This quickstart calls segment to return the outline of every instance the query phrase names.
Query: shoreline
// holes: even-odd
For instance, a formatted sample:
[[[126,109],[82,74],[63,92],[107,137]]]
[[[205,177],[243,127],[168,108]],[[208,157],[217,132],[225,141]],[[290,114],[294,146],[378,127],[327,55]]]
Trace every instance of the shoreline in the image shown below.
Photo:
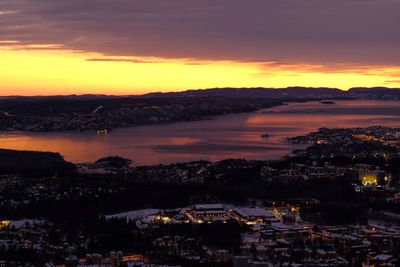
[[[178,120],[180,119],[174,120],[174,119],[162,121],[155,122],[149,121],[141,123],[134,124],[126,126],[120,126],[108,129],[109,128],[104,128],[81,130],[21,130],[23,129],[9,130],[5,129],[0,131],[0,133],[11,133],[15,132],[28,133],[88,133],[92,132],[95,133],[99,131],[107,130],[111,133],[116,131],[120,129],[124,129],[134,127],[146,126],[157,125],[167,125],[176,123],[193,122],[199,121],[212,120],[217,117],[222,116],[235,114],[239,114],[254,113],[259,112],[263,110],[286,105],[293,103],[301,103],[316,102],[327,101],[327,98],[311,98],[309,99],[275,99],[271,100],[271,103],[265,104],[260,104],[265,106],[263,106],[255,109],[249,106],[252,110],[224,112],[219,114],[201,115],[186,119]],[[341,97],[333,98],[336,101],[352,101],[363,100],[361,99],[349,98]],[[370,100],[373,101],[381,101],[379,100]]]
[[[119,129],[114,133],[102,136],[98,136],[91,132],[37,132],[9,131],[0,133],[0,146],[7,149],[60,152],[69,161],[75,163],[87,163],[106,156],[119,156],[135,160],[137,164],[141,166],[206,160],[212,162],[230,158],[242,158],[252,160],[277,160],[300,148],[285,142],[285,138],[301,135],[318,129],[314,123],[309,123],[308,118],[311,114],[307,113],[307,109],[324,108],[315,101],[306,103],[294,104],[293,108],[283,105],[270,108],[264,111],[279,111],[276,115],[271,113],[253,112],[227,114],[208,117],[202,120],[146,125]],[[322,118],[317,111],[310,119],[317,117],[315,122],[322,123],[325,127],[334,126],[331,121],[337,121],[341,128],[362,127],[374,126],[364,121],[365,116],[358,118],[360,122],[349,124],[348,115],[340,117],[335,116],[336,110],[331,115],[321,121]],[[373,112],[375,108],[389,107],[389,111],[381,117],[392,116],[392,107],[397,106],[397,101],[388,104],[382,101],[357,101],[361,109],[357,109],[356,113],[371,107]],[[395,119],[385,122],[382,126],[400,127]],[[339,108],[353,105],[354,101],[338,101]],[[287,113],[290,109],[295,109],[304,114],[294,115]],[[269,133],[271,136],[267,141],[260,136],[264,133]],[[272,150],[267,148],[272,146]]]

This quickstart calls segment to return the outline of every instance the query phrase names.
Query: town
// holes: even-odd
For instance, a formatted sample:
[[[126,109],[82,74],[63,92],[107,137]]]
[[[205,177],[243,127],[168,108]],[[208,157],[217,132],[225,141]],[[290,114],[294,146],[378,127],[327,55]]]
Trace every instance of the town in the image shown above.
[[[400,267],[400,0],[260,0],[254,1],[236,0],[0,0],[0,267]]]
[[[265,161],[257,160],[229,159],[217,162],[201,161],[166,165],[136,166],[133,161],[118,157],[108,157],[89,164],[78,164],[72,169],[70,165],[61,172],[39,169],[41,157],[35,158],[35,171],[17,172],[11,169],[2,170],[0,182],[0,266],[243,266],[398,266],[400,262],[400,191],[399,187],[400,167],[399,129],[378,126],[366,128],[334,129],[322,128],[317,131],[303,136],[288,138],[287,142],[308,144],[305,149],[294,151],[283,159]],[[27,154],[11,154],[22,158]]]

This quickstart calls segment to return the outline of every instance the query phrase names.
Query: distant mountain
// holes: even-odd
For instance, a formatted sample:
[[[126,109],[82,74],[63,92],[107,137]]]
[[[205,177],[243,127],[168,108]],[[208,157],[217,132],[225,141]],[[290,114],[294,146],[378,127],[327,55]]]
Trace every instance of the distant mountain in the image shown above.
[[[289,87],[287,88],[215,88],[194,90],[190,90],[179,92],[169,92],[165,93],[159,92],[146,94],[140,97],[146,98],[159,97],[244,97],[253,98],[266,97],[274,99],[283,98],[292,98],[329,97],[329,96],[336,97],[346,96],[345,92],[339,89],[331,88],[317,88],[295,87]]]
[[[370,99],[392,100],[396,100],[400,99],[400,88],[396,88],[376,87],[369,88],[361,87],[355,87],[357,88],[352,88],[347,91],[347,94],[353,97],[359,98]]]
[[[354,98],[368,96],[378,98],[384,95],[390,95],[400,97],[400,88],[374,87],[353,87],[346,91],[341,89],[325,87],[298,87],[276,88],[253,87],[249,88],[234,88],[227,87],[223,88],[195,89],[190,90],[171,92],[156,92],[139,95],[126,95],[122,96],[98,94],[70,95],[40,96],[12,96],[0,97],[0,103],[6,101],[28,101],[35,102],[60,100],[71,101],[91,101],[106,99],[124,99],[163,98],[198,97],[243,97],[256,98],[260,97],[283,98],[308,98],[313,97],[318,98],[331,96],[337,98],[343,97],[346,98]]]
[[[291,87],[282,89],[262,88],[217,88],[193,90],[189,90],[180,92],[156,93],[151,93],[143,95],[121,96],[95,95],[39,96],[27,97],[29,96],[20,96],[6,97],[0,100],[0,117],[2,111],[12,115],[37,116],[48,116],[65,114],[80,113],[89,114],[96,110],[103,112],[116,109],[123,108],[129,109],[134,108],[141,109],[148,107],[175,105],[190,105],[202,102],[210,104],[223,102],[228,98],[245,99],[251,102],[268,101],[280,102],[281,101],[288,101],[320,99],[338,99],[349,98],[348,94],[342,90],[331,88],[318,88]]]
[[[108,130],[139,125],[199,120],[210,116],[242,112],[249,112],[282,104],[286,102],[301,101],[314,101],[352,99],[400,100],[400,89],[396,88],[392,89],[383,87],[369,88],[352,88],[347,91],[331,88],[288,87],[279,89],[275,88],[216,88],[197,90],[190,90],[179,92],[153,93],[137,96],[78,95],[58,96],[10,97],[0,99],[0,131],[85,131]]]
[[[378,87],[353,87],[348,90],[349,93],[380,93],[395,92],[399,92],[400,88],[396,88]]]
[[[159,98],[182,97],[237,97],[256,98],[263,97],[271,99],[284,99],[288,98],[293,99],[315,98],[350,99],[356,99],[360,98],[365,99],[400,99],[400,88],[395,88],[377,87],[367,88],[363,87],[351,88],[347,91],[342,90],[335,88],[328,88],[320,87],[322,88],[300,87],[288,87],[286,88],[215,88],[196,90],[190,90],[179,92],[169,92],[165,93],[159,92],[146,94],[138,97],[145,98]]]

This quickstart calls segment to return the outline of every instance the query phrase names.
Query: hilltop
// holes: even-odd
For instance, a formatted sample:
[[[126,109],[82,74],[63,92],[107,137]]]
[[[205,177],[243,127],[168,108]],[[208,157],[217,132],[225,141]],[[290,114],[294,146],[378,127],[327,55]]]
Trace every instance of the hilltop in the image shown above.
[[[39,174],[37,175],[46,174],[65,174],[74,172],[76,170],[76,166],[73,164],[64,160],[64,158],[58,153],[47,152],[25,151],[21,151],[4,149],[0,149],[0,175],[5,174],[27,174],[32,175]]]

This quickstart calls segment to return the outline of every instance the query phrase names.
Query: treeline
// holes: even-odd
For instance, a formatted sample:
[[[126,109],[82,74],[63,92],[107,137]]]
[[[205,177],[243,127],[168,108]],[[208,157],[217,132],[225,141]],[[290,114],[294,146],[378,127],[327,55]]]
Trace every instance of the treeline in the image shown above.
[[[239,205],[252,204],[252,199],[271,200],[285,200],[297,198],[314,198],[319,200],[322,208],[325,205],[352,203],[363,203],[360,195],[354,191],[349,177],[318,180],[294,181],[289,183],[279,182],[268,182],[249,176],[243,171],[241,175],[242,179],[235,179],[222,183],[213,182],[197,185],[164,184],[154,183],[144,183],[118,176],[93,175],[66,177],[59,180],[60,184],[56,193],[70,192],[69,188],[81,188],[81,192],[93,192],[89,194],[80,195],[79,191],[65,195],[60,199],[56,200],[51,197],[43,196],[38,199],[33,199],[16,207],[3,206],[0,213],[9,218],[42,217],[61,222],[66,219],[76,219],[89,216],[96,216],[100,214],[108,214],[143,208],[174,208],[201,203],[231,203]],[[352,213],[341,217],[337,222],[353,221],[353,217],[363,216],[359,213]],[[102,191],[97,190],[102,187]]]

